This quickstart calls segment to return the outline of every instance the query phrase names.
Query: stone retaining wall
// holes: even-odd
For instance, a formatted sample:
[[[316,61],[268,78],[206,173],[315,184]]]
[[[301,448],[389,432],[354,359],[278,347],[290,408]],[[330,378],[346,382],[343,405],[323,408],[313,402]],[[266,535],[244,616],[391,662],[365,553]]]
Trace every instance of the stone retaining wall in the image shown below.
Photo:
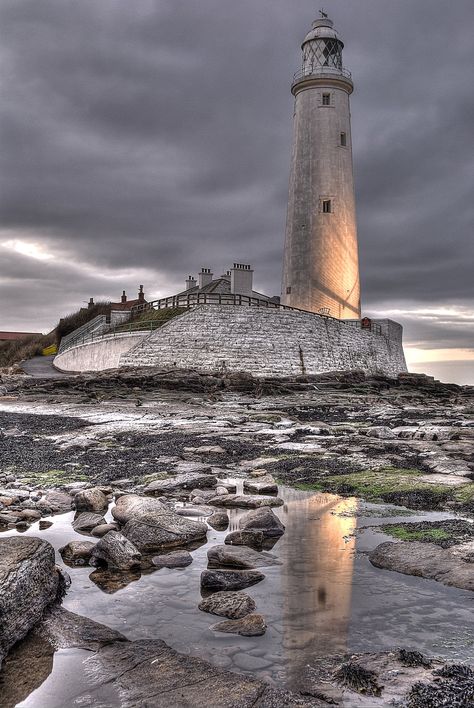
[[[121,356],[145,337],[149,336],[149,332],[134,332],[132,333],[122,333],[117,335],[79,344],[57,355],[53,362],[55,367],[61,371],[79,372],[86,371],[100,371],[119,367],[119,361]]]
[[[120,366],[152,366],[192,369],[205,372],[218,370],[245,371],[256,376],[282,376],[320,373],[337,370],[363,370],[370,374],[379,373],[392,376],[407,371],[401,339],[402,327],[389,320],[379,321],[386,336],[379,335],[351,326],[339,321],[303,312],[252,307],[202,305],[173,319],[141,341],[120,357]]]

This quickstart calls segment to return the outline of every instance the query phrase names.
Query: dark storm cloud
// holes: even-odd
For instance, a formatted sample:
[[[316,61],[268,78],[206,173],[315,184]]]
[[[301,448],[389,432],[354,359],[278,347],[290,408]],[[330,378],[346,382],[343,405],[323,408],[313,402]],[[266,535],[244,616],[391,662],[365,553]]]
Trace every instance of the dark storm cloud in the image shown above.
[[[2,91],[0,111],[2,241],[27,240],[43,243],[55,260],[37,260],[0,248],[0,294],[2,305],[14,303],[19,329],[39,319],[45,328],[63,312],[93,294],[115,298],[123,286],[130,290],[145,277],[147,293],[161,296],[180,286],[185,275],[209,264],[218,271],[236,259],[254,264],[258,289],[278,293],[286,206],[290,151],[292,103],[288,84],[300,61],[299,45],[317,11],[311,0],[202,0],[198,3],[158,0],[0,0]],[[356,88],[352,101],[354,154],[364,302],[373,310],[398,301],[400,309],[474,301],[472,281],[473,164],[472,153],[474,106],[472,89],[472,0],[440,1],[331,0],[326,6],[345,42],[345,65],[353,72]],[[427,346],[439,346],[438,338],[466,347],[464,324],[442,328],[427,321],[419,329]]]

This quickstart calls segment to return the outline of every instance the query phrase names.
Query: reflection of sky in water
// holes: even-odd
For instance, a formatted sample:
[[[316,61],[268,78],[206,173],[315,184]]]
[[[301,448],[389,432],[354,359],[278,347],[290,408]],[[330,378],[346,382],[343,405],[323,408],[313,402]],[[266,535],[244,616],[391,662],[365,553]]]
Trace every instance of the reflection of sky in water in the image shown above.
[[[437,583],[373,568],[363,552],[387,538],[366,528],[357,537],[357,553],[354,528],[374,524],[374,517],[355,518],[360,503],[328,494],[305,492],[282,487],[280,491],[286,505],[274,510],[283,520],[287,531],[270,551],[278,556],[284,564],[262,569],[267,579],[246,590],[255,600],[268,625],[267,633],[262,637],[247,638],[210,632],[209,626],[220,619],[197,609],[200,598],[200,574],[207,564],[207,549],[223,541],[229,530],[236,529],[243,510],[229,510],[230,527],[225,533],[209,529],[207,543],[193,551],[193,563],[185,569],[164,569],[148,574],[126,578],[124,588],[106,594],[93,581],[92,568],[68,568],[73,583],[63,603],[63,607],[121,631],[130,639],[149,638],[163,639],[175,649],[204,658],[221,667],[245,672],[292,687],[301,688],[306,666],[318,657],[349,651],[376,651],[401,645],[415,647],[428,653],[461,659],[472,658],[473,652],[466,639],[471,620],[472,594],[443,586]],[[74,532],[70,524],[74,516],[70,513],[53,518],[53,527],[40,533],[35,523],[27,533],[45,538],[57,548],[74,539],[86,539]],[[51,682],[55,683],[67,669],[68,655],[61,652],[55,658],[55,670],[40,690],[52,696]],[[24,705],[44,708],[38,691]],[[425,519],[448,515],[424,514]],[[381,506],[363,505],[367,508],[381,510]],[[76,661],[72,651],[68,661]],[[16,534],[12,530],[1,536]]]

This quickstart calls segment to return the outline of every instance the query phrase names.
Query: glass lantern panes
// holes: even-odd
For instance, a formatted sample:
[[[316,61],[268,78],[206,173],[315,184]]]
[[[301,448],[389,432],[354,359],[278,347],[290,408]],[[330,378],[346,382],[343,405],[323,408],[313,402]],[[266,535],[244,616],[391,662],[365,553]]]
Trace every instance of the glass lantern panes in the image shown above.
[[[342,70],[342,50],[341,43],[336,39],[326,38],[324,39],[318,39],[307,42],[304,46],[303,51],[303,61],[305,71],[314,71],[321,67],[326,67],[333,69]]]

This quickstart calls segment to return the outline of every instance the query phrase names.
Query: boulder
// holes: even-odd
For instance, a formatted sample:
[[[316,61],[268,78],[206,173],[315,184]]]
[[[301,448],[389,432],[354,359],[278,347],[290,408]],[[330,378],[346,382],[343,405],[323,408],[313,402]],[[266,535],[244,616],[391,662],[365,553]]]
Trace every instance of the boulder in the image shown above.
[[[445,549],[433,544],[418,542],[403,542],[399,543],[385,542],[376,547],[369,555],[370,562],[377,567],[438,581],[446,585],[468,590],[474,591],[474,542],[467,543]]]
[[[179,474],[174,477],[168,479],[152,481],[144,490],[144,494],[155,496],[174,494],[185,490],[204,489],[216,486],[216,479],[214,475],[205,473],[195,472],[187,472],[189,473]]]
[[[245,492],[256,494],[278,494],[278,486],[272,476],[259,477],[261,478],[245,480],[243,484],[243,488]]]
[[[190,492],[188,497],[189,501],[195,504],[201,504],[206,503],[208,499],[214,498],[217,494],[217,488],[215,489],[194,489]]]
[[[73,521],[72,524],[73,529],[77,532],[89,532],[96,527],[101,524],[105,524],[106,522],[103,516],[90,512],[80,512]]]
[[[94,543],[87,541],[71,541],[67,544],[58,550],[64,562],[69,565],[88,565],[90,560],[91,554],[94,547]]]
[[[266,576],[258,570],[204,570],[201,575],[201,589],[209,591],[215,591],[238,590],[251,586],[263,580]]]
[[[243,592],[229,591],[222,591],[214,593],[200,602],[198,606],[200,610],[206,612],[231,619],[239,619],[253,612],[256,608],[256,603],[249,595]]]
[[[101,524],[92,529],[91,534],[92,536],[100,538],[107,534],[110,531],[115,531],[119,530],[118,524],[114,523],[107,523],[105,524]]]
[[[264,535],[262,531],[247,530],[249,531],[235,531],[230,533],[225,537],[224,542],[225,544],[237,546],[248,546],[257,550],[261,550],[264,542]]]
[[[37,508],[46,512],[59,513],[64,513],[70,511],[73,499],[69,493],[57,491],[48,491],[37,503]]]
[[[220,622],[211,626],[210,629],[214,631],[236,634],[243,636],[260,636],[266,633],[266,624],[262,615],[258,614],[250,614],[240,619],[233,619]]]
[[[31,523],[40,519],[41,517],[41,512],[35,509],[23,509],[17,513],[20,515],[21,520]]]
[[[131,541],[126,538],[123,534],[117,531],[109,531],[106,535],[101,538],[93,548],[91,556],[90,564],[96,566],[105,566],[111,570],[130,570],[140,566],[141,554]]]
[[[151,553],[164,549],[187,544],[194,541],[205,540],[208,528],[206,523],[192,520],[177,514],[172,511],[163,508],[156,512],[143,515],[138,519],[128,521],[121,531],[142,553]]]
[[[228,528],[229,522],[229,518],[227,512],[214,512],[211,516],[207,518],[207,522],[210,526],[216,530],[224,530]]]
[[[56,601],[61,586],[60,574],[55,565],[55,553],[53,547],[46,541],[32,537],[15,537],[0,540],[0,664],[11,647],[25,636],[40,620],[46,608]]]
[[[217,545],[209,549],[207,554],[208,558],[208,567],[213,568],[226,567],[230,568],[247,569],[276,565],[281,565],[281,562],[273,555],[265,552],[261,553],[247,546],[234,546],[233,545]]]
[[[190,505],[182,507],[177,507],[174,509],[175,513],[181,516],[196,517],[207,517],[211,516],[214,512],[214,508],[205,506],[195,506]]]
[[[283,505],[283,500],[279,497],[253,495],[235,494],[229,494],[227,495],[219,496],[209,499],[207,503],[211,505],[235,508],[257,508],[266,506],[269,507],[275,507]]]
[[[285,528],[283,524],[270,508],[264,507],[249,512],[240,518],[239,523],[239,528],[243,531],[262,531],[264,538],[274,538],[283,535]]]
[[[106,496],[97,486],[93,488],[81,490],[76,493],[74,497],[74,504],[77,511],[89,511],[97,513],[103,513],[108,507],[109,502]]]
[[[153,565],[159,568],[165,567],[168,568],[177,568],[186,567],[192,563],[193,559],[191,554],[186,550],[180,550],[165,554],[153,557],[152,561]]]
[[[112,509],[112,515],[121,525],[125,525],[128,521],[132,519],[136,520],[140,518],[144,515],[148,515],[161,512],[164,508],[162,503],[156,499],[147,498],[134,494],[127,494],[117,499],[116,504]]]

